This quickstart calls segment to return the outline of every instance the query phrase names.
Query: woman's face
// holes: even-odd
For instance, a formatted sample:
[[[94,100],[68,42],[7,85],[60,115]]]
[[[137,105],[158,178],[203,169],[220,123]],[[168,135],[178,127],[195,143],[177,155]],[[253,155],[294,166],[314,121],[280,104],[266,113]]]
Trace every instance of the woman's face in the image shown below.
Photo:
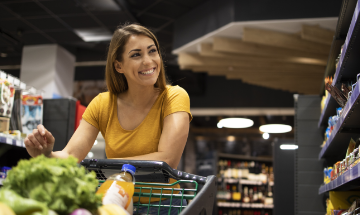
[[[125,46],[125,50],[123,54],[123,61],[121,62],[115,61],[115,68],[119,73],[123,73],[127,80],[129,87],[138,85],[143,86],[153,86],[156,82],[158,78],[160,70],[160,62],[161,60],[156,46],[153,40],[147,36],[141,35],[132,35],[129,39]]]

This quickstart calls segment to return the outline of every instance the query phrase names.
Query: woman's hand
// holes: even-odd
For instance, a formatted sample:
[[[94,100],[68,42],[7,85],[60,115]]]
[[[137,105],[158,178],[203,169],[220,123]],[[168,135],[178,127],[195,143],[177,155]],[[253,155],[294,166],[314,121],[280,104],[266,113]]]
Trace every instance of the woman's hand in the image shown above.
[[[42,125],[41,124],[37,126],[37,129],[34,129],[32,133],[27,136],[24,141],[26,148],[28,152],[31,157],[35,157],[39,155],[43,154],[48,157],[50,156],[54,146],[55,139],[51,133]]]

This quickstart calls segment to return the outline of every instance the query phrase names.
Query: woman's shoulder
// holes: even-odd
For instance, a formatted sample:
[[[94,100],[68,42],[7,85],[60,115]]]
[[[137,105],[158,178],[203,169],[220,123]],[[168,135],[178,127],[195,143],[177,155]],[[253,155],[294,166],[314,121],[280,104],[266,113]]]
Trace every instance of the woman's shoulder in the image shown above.
[[[102,92],[104,93],[99,93],[97,96],[93,97],[95,98],[91,101],[98,104],[96,105],[100,105],[100,106],[104,105],[108,105],[111,101],[113,98],[115,96],[108,92]]]
[[[174,86],[168,85],[166,86],[166,90],[165,90],[168,96],[179,95],[187,95],[187,94],[186,90],[181,87],[177,85]]]

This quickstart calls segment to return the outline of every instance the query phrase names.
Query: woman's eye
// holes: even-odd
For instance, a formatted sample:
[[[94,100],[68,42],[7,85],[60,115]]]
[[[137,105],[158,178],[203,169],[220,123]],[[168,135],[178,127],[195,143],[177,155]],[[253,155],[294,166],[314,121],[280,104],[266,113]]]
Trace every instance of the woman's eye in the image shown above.
[[[151,49],[150,52],[151,53],[157,52],[157,50],[155,49]]]
[[[141,55],[138,53],[134,53],[136,54],[131,55],[131,57],[136,57]]]

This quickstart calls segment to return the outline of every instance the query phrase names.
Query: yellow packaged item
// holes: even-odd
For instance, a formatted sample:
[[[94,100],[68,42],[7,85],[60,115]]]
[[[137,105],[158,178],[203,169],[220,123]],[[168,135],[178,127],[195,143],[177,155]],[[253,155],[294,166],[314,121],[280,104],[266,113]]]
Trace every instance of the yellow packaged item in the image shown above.
[[[348,209],[351,205],[356,199],[360,198],[360,191],[330,191],[329,194],[330,198],[330,202],[335,210],[346,209]]]

